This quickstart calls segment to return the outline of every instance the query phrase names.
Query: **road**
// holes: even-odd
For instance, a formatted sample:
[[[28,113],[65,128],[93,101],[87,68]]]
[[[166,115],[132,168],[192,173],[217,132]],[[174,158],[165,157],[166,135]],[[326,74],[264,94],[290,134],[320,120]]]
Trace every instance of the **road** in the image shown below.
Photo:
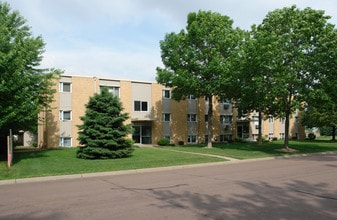
[[[337,153],[328,153],[305,156],[240,162],[236,162],[180,168],[176,168],[128,173],[113,175],[96,175],[91,177],[63,179],[48,181],[29,181],[25,183],[0,185],[0,219],[23,220],[38,219],[147,219],[202,220],[217,219],[337,219]]]

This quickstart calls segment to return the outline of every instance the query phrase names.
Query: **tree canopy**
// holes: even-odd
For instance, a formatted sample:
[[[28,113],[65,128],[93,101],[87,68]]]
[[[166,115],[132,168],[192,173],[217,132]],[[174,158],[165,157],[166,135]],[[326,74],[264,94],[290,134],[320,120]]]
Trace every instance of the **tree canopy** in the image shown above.
[[[327,23],[329,16],[325,16],[323,11],[307,8],[300,10],[295,6],[275,10],[267,14],[261,25],[258,25],[254,33],[253,37],[257,44],[258,57],[259,75],[266,80],[265,85],[268,89],[266,94],[262,98],[267,100],[269,104],[266,109],[266,113],[273,116],[285,118],[285,147],[288,148],[289,132],[289,118],[295,109],[301,109],[304,103],[307,99],[307,95],[317,84],[321,83],[322,77],[322,72],[324,72],[324,64],[316,61],[317,57],[325,57],[322,43],[331,29],[331,25]]]
[[[60,72],[59,70],[54,70],[40,69],[39,67],[44,49],[45,44],[41,36],[35,37],[31,34],[30,27],[26,24],[26,20],[20,15],[18,11],[11,11],[9,4],[0,2],[0,94],[0,135],[2,139],[7,135],[9,129],[13,129],[14,132],[20,130],[29,130],[36,131],[38,114],[42,109],[47,108],[52,100],[54,91],[51,88],[53,78],[57,77]]]
[[[196,13],[189,13],[187,19],[187,27],[178,33],[170,33],[166,34],[165,39],[160,42],[161,54],[162,61],[166,68],[157,68],[157,82],[172,88],[172,97],[177,100],[181,100],[190,94],[196,97],[205,97],[208,101],[209,105],[208,118],[208,147],[212,147],[212,126],[213,96],[231,98],[235,93],[236,83],[236,79],[234,75],[238,63],[240,46],[243,42],[244,31],[232,27],[233,21],[227,16],[223,16],[218,13],[200,11]]]

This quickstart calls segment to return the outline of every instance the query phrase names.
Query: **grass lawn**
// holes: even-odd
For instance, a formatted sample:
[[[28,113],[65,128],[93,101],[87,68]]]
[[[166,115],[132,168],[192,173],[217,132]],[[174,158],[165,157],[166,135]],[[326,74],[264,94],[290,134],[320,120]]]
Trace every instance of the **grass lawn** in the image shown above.
[[[337,142],[332,142],[327,140],[307,141],[295,141],[291,140],[289,146],[297,152],[282,152],[278,150],[283,148],[283,141],[267,142],[260,146],[255,143],[238,143],[214,144],[212,149],[203,148],[206,145],[189,145],[168,147],[148,148],[136,148],[132,157],[128,158],[109,160],[86,160],[76,158],[76,148],[64,149],[56,149],[26,152],[15,152],[12,168],[7,168],[7,161],[0,159],[0,179],[13,179],[42,176],[59,175],[123,170],[170,166],[203,163],[224,161],[224,159],[199,155],[176,152],[169,150],[174,150],[225,156],[240,159],[246,159],[268,157],[297,154],[304,154],[328,151],[337,151]]]
[[[204,148],[205,144],[203,145],[184,146],[164,147],[169,149],[169,148],[177,150],[200,153],[212,154],[230,157],[238,159],[246,159],[268,157],[288,155],[295,154],[304,154],[321,152],[328,151],[337,151],[337,142],[325,141],[295,141],[293,140],[289,142],[289,147],[297,151],[295,152],[283,152],[278,150],[283,149],[283,141],[266,142],[261,145],[256,144],[258,143],[241,143],[219,144],[213,144],[213,148],[211,149]]]
[[[0,160],[0,180],[44,176],[71,174],[111,171],[136,169],[180,165],[224,161],[224,159],[217,158],[169,151],[163,149],[143,148],[136,148],[132,157],[128,158],[108,160],[86,160],[76,158],[76,148],[67,148],[63,149],[55,149],[26,152],[20,152],[14,153],[13,165],[8,169],[6,160]]]

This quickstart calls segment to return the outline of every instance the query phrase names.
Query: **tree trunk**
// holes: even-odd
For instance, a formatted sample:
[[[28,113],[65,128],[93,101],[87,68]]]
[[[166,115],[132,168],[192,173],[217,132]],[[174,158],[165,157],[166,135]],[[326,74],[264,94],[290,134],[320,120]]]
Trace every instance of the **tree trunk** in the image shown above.
[[[289,124],[290,126],[289,119],[290,115],[287,111],[285,118],[285,135],[284,144],[284,148],[288,150],[289,148]]]
[[[262,115],[261,108],[259,108],[258,119],[258,145],[262,145],[263,144],[262,139]]]
[[[207,148],[212,148],[212,142],[213,132],[212,125],[213,109],[212,96],[211,94],[208,98],[209,101],[208,106],[208,137]]]
[[[336,135],[336,126],[332,126],[332,141],[336,141],[335,137]]]

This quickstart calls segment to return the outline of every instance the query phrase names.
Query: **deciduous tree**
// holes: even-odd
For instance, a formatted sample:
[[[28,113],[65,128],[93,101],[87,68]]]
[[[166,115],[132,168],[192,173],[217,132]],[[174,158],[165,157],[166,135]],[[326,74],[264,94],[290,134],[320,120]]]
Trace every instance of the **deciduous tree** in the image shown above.
[[[61,71],[55,70],[48,70],[39,68],[45,44],[41,36],[35,37],[31,34],[30,27],[26,24],[26,20],[20,15],[18,11],[11,11],[9,4],[0,2],[0,127],[1,149],[5,148],[6,136],[11,128],[15,133],[19,130],[27,130],[36,131],[38,114],[43,109],[48,108],[49,104],[52,100],[53,94],[56,91],[51,89],[52,81]]]
[[[160,42],[161,56],[165,68],[157,68],[157,82],[172,88],[172,97],[177,100],[181,100],[190,94],[198,98],[205,97],[208,101],[208,147],[212,147],[212,139],[213,133],[212,129],[213,101],[213,97],[231,98],[237,88],[236,83],[235,71],[239,58],[240,45],[243,41],[243,31],[232,27],[233,22],[229,17],[216,13],[201,11],[195,13],[189,13],[187,19],[187,27],[178,33],[170,33],[166,34],[165,39]]]
[[[322,66],[316,63],[312,61],[321,54],[322,39],[326,39],[325,37],[330,26],[327,22],[330,17],[325,15],[323,11],[307,8],[300,10],[295,6],[275,10],[267,14],[261,25],[258,25],[256,34],[253,36],[257,41],[261,42],[266,54],[260,63],[263,67],[270,78],[269,84],[270,88],[270,94],[273,99],[268,108],[269,113],[277,117],[285,117],[285,136],[284,147],[288,149],[289,139],[289,119],[294,110],[302,107],[304,102],[309,91],[315,84],[320,82]]]

